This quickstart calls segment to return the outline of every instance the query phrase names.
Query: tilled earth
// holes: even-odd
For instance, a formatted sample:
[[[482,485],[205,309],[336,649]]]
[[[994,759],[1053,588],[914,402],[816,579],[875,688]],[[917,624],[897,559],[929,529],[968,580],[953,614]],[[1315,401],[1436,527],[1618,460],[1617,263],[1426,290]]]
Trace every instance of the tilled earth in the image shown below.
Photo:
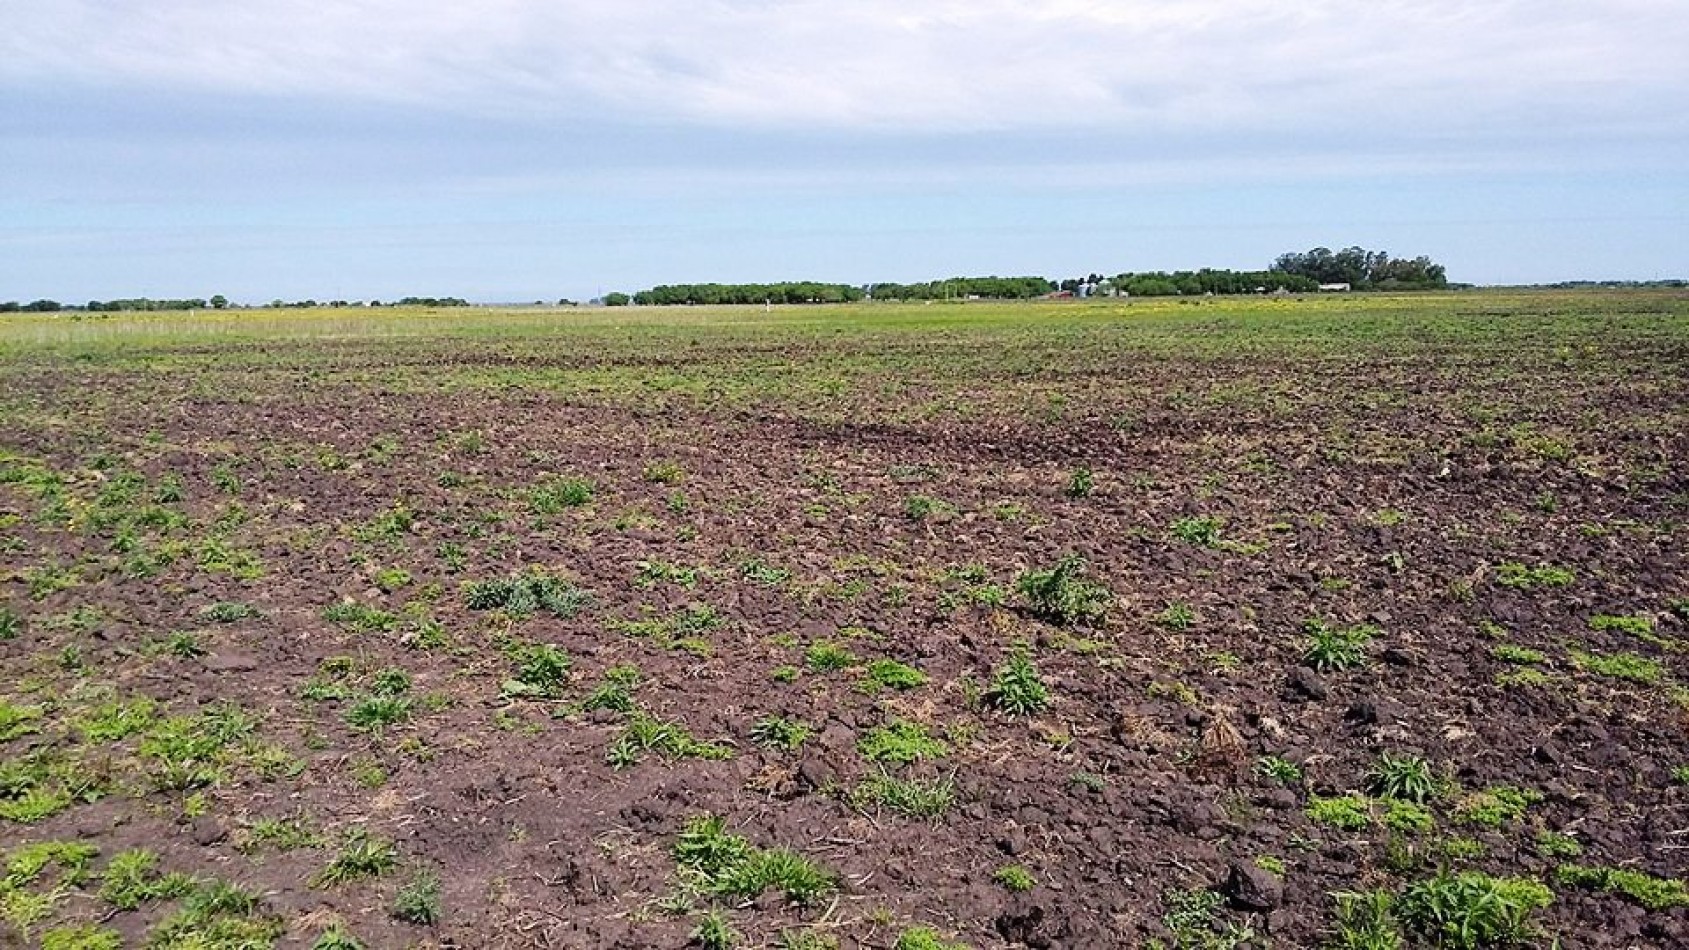
[[[727,398],[556,385],[571,374],[638,367],[628,352],[550,354],[543,340],[208,347],[113,361],[13,357],[0,424],[0,595],[14,626],[1,644],[2,851],[76,840],[98,848],[83,874],[8,884],[11,908],[50,893],[45,910],[9,912],[0,939],[25,947],[81,921],[160,947],[188,898],[161,895],[125,910],[101,894],[113,855],[148,848],[159,870],[230,882],[254,895],[252,936],[192,945],[308,945],[338,925],[368,946],[683,947],[714,907],[750,947],[828,936],[844,947],[890,947],[912,926],[977,947],[1318,946],[1336,938],[1334,893],[1400,889],[1446,870],[1540,879],[1554,892],[1531,926],[1570,948],[1689,946],[1689,910],[1564,883],[1567,863],[1681,878],[1689,845],[1689,584],[1682,541],[1689,512],[1689,349],[1682,335],[1553,323],[1521,331],[1492,314],[1493,341],[1353,342],[1231,354],[1108,348],[992,368],[989,346],[954,329],[902,369],[843,376],[845,385]],[[673,845],[690,820],[711,813],[759,848],[791,848],[837,877],[817,900],[709,895],[678,869]],[[832,372],[828,343],[706,338],[659,365],[707,377]],[[1062,624],[1036,614],[1017,581],[1073,553],[1110,596],[1101,618]],[[1398,823],[1370,777],[1383,755],[1423,757],[1438,777],[1426,824]],[[473,609],[475,584],[539,572],[587,595],[569,610]],[[1017,652],[1033,663],[1050,700],[1020,716],[992,702],[995,678]],[[710,750],[611,759],[632,721],[670,723]],[[938,747],[909,765],[869,761],[864,737],[898,721],[922,726]],[[910,816],[865,791],[887,776],[954,791],[939,814]],[[318,873],[356,841],[392,843],[392,868],[336,884]],[[1369,631],[1359,663],[1338,670],[1307,658],[1311,629]],[[209,733],[234,716],[239,737],[181,758],[157,739],[172,721]],[[433,924],[398,919],[395,897],[431,874],[440,881]],[[521,679],[535,644],[566,655],[563,679],[537,690]],[[1364,815],[1358,828],[1315,819],[1311,805],[1353,794]],[[386,695],[405,709],[385,726],[354,725],[362,700]],[[809,727],[794,749],[756,741],[770,716]],[[872,663],[891,659],[919,672],[918,682],[875,686]],[[135,712],[133,730],[88,728],[117,703]],[[1017,893],[997,876],[1024,867],[1034,885]],[[615,681],[631,704],[588,702]],[[1523,806],[1487,819],[1497,789]]]

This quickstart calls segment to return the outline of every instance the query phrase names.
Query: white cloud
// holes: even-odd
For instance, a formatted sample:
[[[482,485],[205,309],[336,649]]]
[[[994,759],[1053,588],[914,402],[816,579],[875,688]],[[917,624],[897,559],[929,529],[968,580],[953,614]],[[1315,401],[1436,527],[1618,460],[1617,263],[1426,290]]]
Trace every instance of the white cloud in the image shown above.
[[[398,103],[546,120],[611,114],[636,120],[792,128],[985,129],[1033,127],[1126,128],[1143,131],[1293,128],[1329,124],[1365,129],[1413,124],[1481,130],[1501,117],[1533,122],[1684,123],[1689,75],[1689,22],[1680,1],[1452,0],[1301,0],[847,0],[454,0],[247,0],[12,0],[0,46],[0,87],[78,83],[126,89],[198,90]]]

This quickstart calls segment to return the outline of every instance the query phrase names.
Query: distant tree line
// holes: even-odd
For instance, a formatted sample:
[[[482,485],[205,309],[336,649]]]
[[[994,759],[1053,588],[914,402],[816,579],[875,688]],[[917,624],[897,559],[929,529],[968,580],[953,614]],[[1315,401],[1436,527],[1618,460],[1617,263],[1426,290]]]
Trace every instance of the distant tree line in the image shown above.
[[[1126,272],[1111,278],[1091,282],[1091,295],[1117,293],[1136,297],[1226,295],[1278,292],[1309,292],[1317,289],[1318,281],[1301,275],[1276,271],[1238,271],[1215,269],[1203,269],[1198,271],[1150,272]]]
[[[1543,285],[1529,285],[1545,287],[1549,289],[1681,289],[1689,287],[1689,280],[1677,278],[1648,280],[1582,280],[1564,281]]]
[[[200,298],[170,299],[128,298],[105,301],[91,300],[82,308],[89,312],[124,312],[139,311],[143,312],[205,309],[221,298],[214,298],[210,301]]]
[[[774,283],[726,284],[713,283],[662,285],[633,294],[631,302],[643,306],[726,304],[760,304],[766,302],[793,304],[853,302],[864,298],[862,288],[841,284],[799,281]],[[613,304],[607,295],[605,301],[609,306]]]
[[[1077,296],[1192,296],[1315,291],[1321,284],[1348,284],[1352,290],[1422,290],[1450,288],[1444,267],[1427,257],[1400,258],[1354,246],[1335,251],[1322,247],[1280,255],[1267,271],[1238,271],[1206,268],[1194,271],[1125,272],[1110,278],[1097,274],[1055,281],[1040,276],[960,277],[916,283],[877,283],[865,285],[806,281],[737,284],[705,283],[660,285],[632,294],[612,291],[596,302],[613,307],[637,304],[642,306],[775,303],[786,304],[848,303],[861,300],[1032,299],[1067,291]],[[161,299],[131,298],[89,302],[83,308],[48,299],[0,302],[0,313],[82,310],[102,312],[209,309],[225,309],[231,305],[223,295],[208,298]],[[1570,281],[1547,286],[1566,288],[1585,286],[1684,287],[1684,280],[1651,281]],[[406,296],[388,305],[438,308],[471,306],[460,297]],[[275,299],[268,308],[352,307],[365,306],[362,302]],[[379,307],[384,303],[373,299],[366,306]]]
[[[1444,267],[1425,256],[1411,258],[1393,258],[1385,251],[1370,251],[1360,247],[1351,247],[1335,252],[1322,246],[1307,251],[1282,254],[1275,262],[1272,269],[1279,272],[1306,277],[1320,284],[1348,283],[1354,290],[1418,290],[1447,288],[1448,282]]]
[[[925,300],[976,297],[990,299],[1028,299],[1046,296],[1057,289],[1057,285],[1047,278],[1036,276],[1007,277],[987,276],[983,277],[958,277],[915,284],[875,283],[867,288],[873,298],[881,300]]]

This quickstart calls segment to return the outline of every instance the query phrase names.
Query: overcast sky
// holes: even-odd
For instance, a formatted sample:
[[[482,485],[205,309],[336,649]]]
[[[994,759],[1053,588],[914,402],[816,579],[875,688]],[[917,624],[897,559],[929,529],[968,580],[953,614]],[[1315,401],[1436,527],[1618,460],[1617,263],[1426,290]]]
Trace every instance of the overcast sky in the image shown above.
[[[663,282],[822,279],[858,283],[984,273],[1065,275],[1208,266],[1261,269],[1282,251],[1354,244],[1443,261],[1454,279],[1481,283],[1689,276],[1689,12],[1683,0],[1299,0],[551,0],[0,0],[0,299],[226,295],[238,301],[456,295],[482,300],[581,298]]]

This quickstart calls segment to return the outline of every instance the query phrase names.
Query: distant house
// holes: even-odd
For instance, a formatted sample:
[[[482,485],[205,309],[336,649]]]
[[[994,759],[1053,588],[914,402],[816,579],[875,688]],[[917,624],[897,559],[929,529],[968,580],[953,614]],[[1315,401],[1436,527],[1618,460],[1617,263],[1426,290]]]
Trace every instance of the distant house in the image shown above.
[[[1352,290],[1350,282],[1339,282],[1337,283],[1323,283],[1318,285],[1319,292],[1348,292]]]

